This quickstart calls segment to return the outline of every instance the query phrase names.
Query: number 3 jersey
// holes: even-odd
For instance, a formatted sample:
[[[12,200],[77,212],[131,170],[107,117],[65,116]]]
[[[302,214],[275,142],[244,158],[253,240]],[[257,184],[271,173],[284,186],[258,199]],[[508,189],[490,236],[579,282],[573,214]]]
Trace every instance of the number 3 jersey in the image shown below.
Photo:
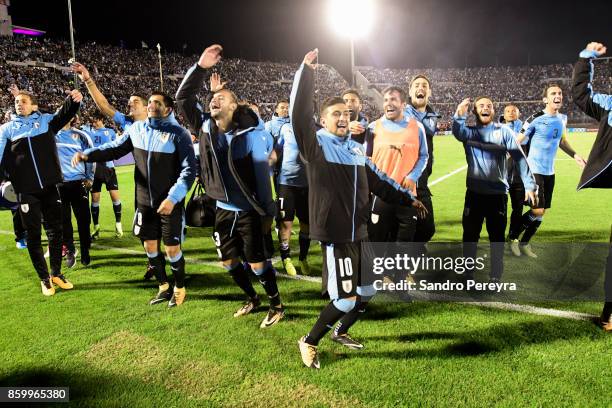
[[[529,118],[525,123],[521,132],[525,134],[529,140],[530,144],[528,159],[528,163],[532,173],[543,175],[554,175],[554,161],[561,139],[565,133],[567,121],[567,116],[559,113],[553,115],[540,111]]]

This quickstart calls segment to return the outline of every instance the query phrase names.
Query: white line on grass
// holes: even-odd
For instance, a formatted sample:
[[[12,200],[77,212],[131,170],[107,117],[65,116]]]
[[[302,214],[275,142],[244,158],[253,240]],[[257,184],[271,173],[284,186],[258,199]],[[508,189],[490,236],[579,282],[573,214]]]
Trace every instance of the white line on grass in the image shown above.
[[[461,304],[517,312],[577,320],[590,320],[597,316],[591,314],[546,308],[502,302],[458,302]],[[102,249],[109,250],[132,255],[143,255],[142,251],[125,248],[120,248],[93,243],[92,246]],[[323,280],[319,277],[307,276],[300,275],[292,276],[279,272],[278,275],[288,279],[301,280],[320,284]],[[219,262],[203,261],[191,258],[185,258],[187,263],[222,269]],[[0,230],[0,234],[9,235],[13,235],[13,231]],[[276,257],[271,261],[276,262],[280,259]]]
[[[468,165],[465,165],[461,167],[437,179],[427,184],[430,187],[453,176],[454,175],[461,172],[466,169],[467,169]]]

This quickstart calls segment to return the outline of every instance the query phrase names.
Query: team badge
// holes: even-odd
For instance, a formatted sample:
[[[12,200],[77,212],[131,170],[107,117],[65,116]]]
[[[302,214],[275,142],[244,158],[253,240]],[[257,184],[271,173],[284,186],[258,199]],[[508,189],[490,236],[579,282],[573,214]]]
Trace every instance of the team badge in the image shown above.
[[[34,128],[37,129],[40,127],[40,123],[36,122],[34,124]]]
[[[165,143],[169,140],[170,136],[170,134],[166,132],[162,133],[161,133],[160,137],[161,141]]]
[[[342,288],[345,293],[350,293],[352,289],[353,285],[351,280],[346,280],[342,281]]]
[[[73,133],[71,136],[74,141],[75,139],[75,141],[79,139],[79,135],[77,133]]]
[[[379,220],[379,215],[377,214],[372,213],[371,216],[371,220],[373,224],[377,224]]]
[[[21,204],[20,208],[23,213],[28,213],[29,211],[29,205],[27,204]]]

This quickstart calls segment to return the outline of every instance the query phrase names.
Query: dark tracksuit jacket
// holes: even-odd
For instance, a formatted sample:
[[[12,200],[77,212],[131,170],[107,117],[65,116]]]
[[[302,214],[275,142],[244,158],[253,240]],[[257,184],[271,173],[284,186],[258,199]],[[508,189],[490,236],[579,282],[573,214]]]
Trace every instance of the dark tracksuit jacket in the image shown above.
[[[313,103],[314,78],[313,69],[303,63],[295,76],[291,94],[290,111],[291,122],[300,153],[306,164],[309,186],[309,212],[310,238],[326,243],[344,243],[357,242],[367,238],[367,223],[370,214],[369,197],[371,192],[391,203],[411,204],[414,199],[411,194],[385,175],[366,157],[363,145],[352,140],[348,137],[338,137],[323,129],[318,130],[314,120]]]
[[[188,70],[176,94],[177,107],[188,122],[191,129],[199,129],[200,177],[208,196],[217,201],[217,207],[230,211],[248,211],[253,209],[261,216],[275,216],[276,206],[272,196],[268,158],[271,148],[268,143],[270,135],[256,114],[249,108],[239,107],[234,114],[233,121],[236,126],[233,130],[225,134],[220,132],[215,123],[202,109],[197,100],[197,96],[209,74],[209,70],[201,68],[197,64]]]
[[[67,98],[60,110],[56,114],[41,113],[36,111],[26,117],[16,115],[13,119],[0,127],[0,158],[5,158],[7,163],[0,163],[6,170],[17,193],[38,193],[46,187],[56,185],[62,182],[62,174],[56,146],[55,135],[75,116],[81,104],[74,102],[71,98]],[[9,154],[3,155],[6,148],[10,150]]]
[[[572,82],[572,93],[575,104],[588,115],[599,122],[598,133],[588,158],[587,164],[583,172],[577,190],[584,188],[612,188],[612,95],[601,94],[593,91],[592,86],[593,67],[592,60],[596,55],[591,51],[584,50],[580,54],[580,58],[574,67]]]
[[[157,209],[161,203],[167,198],[175,204],[183,201],[195,178],[195,156],[191,139],[189,132],[179,124],[172,113],[168,116],[160,119],[150,118],[144,121],[138,121],[129,126],[122,137],[98,147],[84,151],[90,162],[103,162],[120,158],[132,151],[135,162],[134,178],[135,184],[136,205],[140,208],[147,207]]]

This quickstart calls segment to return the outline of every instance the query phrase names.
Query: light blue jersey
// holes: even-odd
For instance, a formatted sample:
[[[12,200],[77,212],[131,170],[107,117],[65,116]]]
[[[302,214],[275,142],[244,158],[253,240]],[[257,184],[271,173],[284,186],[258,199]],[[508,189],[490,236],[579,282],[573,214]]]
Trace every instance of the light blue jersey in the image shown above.
[[[530,168],[534,174],[547,175],[554,175],[554,162],[561,139],[565,132],[567,121],[567,116],[559,113],[554,115],[543,113],[524,126],[524,133],[529,140],[530,144],[528,157],[528,161]]]

